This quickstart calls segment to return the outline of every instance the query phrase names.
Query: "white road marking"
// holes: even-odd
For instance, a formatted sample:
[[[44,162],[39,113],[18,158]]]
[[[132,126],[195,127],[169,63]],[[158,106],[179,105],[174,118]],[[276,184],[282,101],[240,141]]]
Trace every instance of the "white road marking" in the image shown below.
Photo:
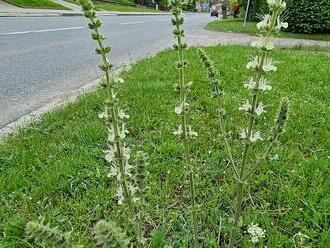
[[[0,36],[11,35],[18,35],[22,34],[37,33],[52,32],[61,31],[72,30],[79,29],[83,29],[86,27],[80,26],[79,27],[75,27],[61,28],[52,29],[38,30],[21,31],[16,32],[0,33]]]
[[[119,25],[125,25],[138,24],[143,24],[146,22],[127,22],[125,23],[119,23]]]
[[[165,19],[161,20],[156,20],[156,22],[169,22],[171,20]]]

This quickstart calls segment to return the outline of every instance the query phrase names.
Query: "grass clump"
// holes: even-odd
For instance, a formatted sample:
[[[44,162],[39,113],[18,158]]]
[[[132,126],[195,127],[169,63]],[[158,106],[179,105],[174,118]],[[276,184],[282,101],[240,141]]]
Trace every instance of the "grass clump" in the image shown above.
[[[258,30],[255,22],[247,22],[246,26],[244,28],[243,25],[243,21],[241,20],[229,19],[227,20],[217,20],[213,21],[208,24],[207,23],[206,29],[217,31],[230,32],[246,33],[254,36],[258,34]],[[306,34],[300,33],[284,32],[280,32],[277,36],[277,37],[281,38],[285,38],[306,39],[317,40],[330,41],[330,34]]]

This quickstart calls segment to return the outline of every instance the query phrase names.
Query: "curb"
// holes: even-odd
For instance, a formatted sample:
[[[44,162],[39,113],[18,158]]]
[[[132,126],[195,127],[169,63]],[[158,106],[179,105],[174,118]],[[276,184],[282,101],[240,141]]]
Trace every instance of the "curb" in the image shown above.
[[[53,100],[45,105],[21,117],[17,120],[10,123],[6,125],[2,128],[0,128],[0,144],[4,143],[9,135],[15,134],[21,129],[31,124],[40,120],[43,115],[47,113],[55,110],[66,105],[67,104],[75,102],[79,97],[85,94],[96,90],[103,78],[99,78],[90,83],[82,86],[72,91],[66,95],[62,95],[58,96]]]

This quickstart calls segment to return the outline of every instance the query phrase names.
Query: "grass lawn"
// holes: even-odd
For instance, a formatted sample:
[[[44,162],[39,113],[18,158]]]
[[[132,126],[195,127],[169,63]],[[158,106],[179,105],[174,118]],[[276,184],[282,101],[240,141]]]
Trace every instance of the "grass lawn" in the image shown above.
[[[51,1],[52,0],[4,0],[7,1],[9,3],[16,5],[20,7],[27,8],[37,8],[54,9],[58,9],[69,10],[66,7]]]
[[[255,22],[248,22],[245,28],[243,26],[243,22],[240,20],[230,20],[230,19],[226,21],[217,20],[210,23],[206,26],[207,29],[212,30],[230,32],[238,32],[247,33],[252,35],[256,35],[258,32]],[[284,32],[279,33],[279,37],[287,38],[306,39],[319,40],[330,41],[330,34],[308,34],[298,33]]]
[[[107,3],[99,1],[96,1],[94,4],[97,10],[115,11],[126,12],[164,12],[162,11],[156,11],[158,10],[152,8],[138,7],[133,6],[133,2],[129,0],[119,0],[117,1],[113,1],[117,3]],[[77,0],[65,0],[72,3],[76,3],[79,1]],[[132,6],[128,5],[131,4],[132,4]]]
[[[63,231],[71,231],[75,241],[86,247],[94,247],[90,238],[91,229],[98,219],[112,219],[125,226],[125,221],[116,202],[114,185],[106,176],[107,172],[103,151],[106,147],[106,126],[97,116],[103,109],[105,94],[102,89],[82,97],[79,101],[44,116],[43,120],[23,130],[0,147],[0,230],[0,239],[9,234],[20,236],[20,231],[11,226],[37,219],[40,215]],[[265,134],[270,130],[280,97],[290,97],[292,111],[286,132],[281,138],[281,146],[272,153],[273,158],[261,168],[255,179],[244,209],[241,236],[242,247],[254,247],[245,233],[248,224],[257,223],[266,231],[266,237],[261,247],[294,247],[294,236],[300,232],[309,237],[305,242],[306,247],[327,247],[330,241],[329,207],[330,203],[330,169],[329,165],[330,129],[329,95],[330,91],[329,54],[287,49],[274,51],[273,57],[279,61],[278,72],[271,74],[273,90],[263,96],[267,109],[266,118],[258,123],[258,128]],[[173,65],[178,55],[173,51],[165,51],[154,57],[140,61],[122,75],[126,82],[119,93],[123,103],[129,110],[130,118],[128,122],[130,133],[128,142],[134,151],[141,149],[149,154],[149,184],[147,212],[148,220],[144,225],[151,241],[150,247],[159,248],[169,244],[173,247],[187,247],[189,203],[188,187],[184,179],[184,168],[181,163],[181,147],[177,138],[172,133],[180,121],[174,110],[178,97],[172,85],[176,82],[176,70]],[[209,84],[197,56],[196,49],[191,49],[186,53],[189,60],[186,79],[194,82],[189,98],[191,108],[188,121],[199,135],[191,144],[196,170],[196,183],[200,242],[206,247],[214,247],[218,236],[222,244],[228,240],[230,209],[233,202],[233,173],[228,164],[219,130],[214,103],[209,97]],[[246,122],[237,107],[249,96],[242,83],[248,75],[245,66],[254,49],[241,46],[219,46],[205,48],[220,72],[226,94],[224,100],[229,120],[226,128],[233,131],[234,157],[241,156],[242,148],[237,134]],[[7,247],[26,247],[18,238],[7,238],[3,240],[11,244]],[[261,151],[265,142],[261,142],[255,149]]]
[[[163,12],[161,11],[157,11],[157,10],[152,8],[138,7],[133,6],[116,4],[100,3],[96,3],[95,5],[97,9],[99,9],[109,11],[113,11],[132,12]]]

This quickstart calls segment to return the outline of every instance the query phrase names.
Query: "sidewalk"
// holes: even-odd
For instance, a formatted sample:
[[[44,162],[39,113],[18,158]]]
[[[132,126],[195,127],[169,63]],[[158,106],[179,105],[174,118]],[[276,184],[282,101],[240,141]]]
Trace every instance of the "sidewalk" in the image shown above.
[[[21,8],[7,3],[2,0],[0,0],[0,17],[47,17],[70,16],[81,16],[82,14],[80,6],[61,0],[53,0],[53,1],[66,7],[72,10],[66,10],[44,9],[35,9]],[[170,13],[143,12],[129,12],[107,11],[98,11],[98,15],[103,16],[110,16],[131,15],[135,16],[140,15],[146,16],[147,15],[170,15]]]
[[[250,44],[258,38],[255,36],[251,36],[248,34],[243,33],[225,32],[213,31],[202,29],[197,32],[193,34],[186,35],[186,40],[188,44],[205,46],[234,44],[239,45],[252,45]],[[303,39],[285,38],[275,38],[273,43],[277,46],[282,47],[319,47],[328,48],[330,53],[330,41],[323,41]]]

